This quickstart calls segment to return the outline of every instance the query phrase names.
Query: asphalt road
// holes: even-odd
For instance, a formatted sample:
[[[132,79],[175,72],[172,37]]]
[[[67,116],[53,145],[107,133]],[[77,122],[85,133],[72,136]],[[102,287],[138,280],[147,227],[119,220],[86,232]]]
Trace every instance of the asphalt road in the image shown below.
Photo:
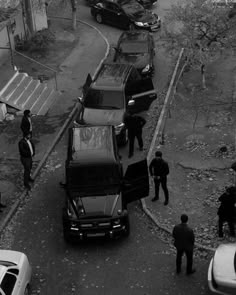
[[[59,185],[59,181],[64,179],[65,139],[64,137],[52,154],[35,185],[33,192],[27,199],[24,205],[9,225],[3,237],[5,241],[13,249],[27,253],[33,268],[32,294],[48,294],[63,295],[80,294],[85,295],[94,294],[98,295],[103,294],[111,295],[126,294],[145,295],[158,294],[181,295],[189,294],[190,287],[192,295],[209,294],[206,284],[208,261],[201,261],[195,257],[195,262],[198,272],[191,277],[186,277],[184,273],[179,276],[175,275],[175,254],[168,243],[162,241],[159,237],[165,240],[164,234],[158,231],[140,209],[138,203],[132,204],[129,208],[131,220],[131,233],[129,238],[116,240],[92,240],[86,243],[71,245],[66,244],[63,239],[61,214],[64,201],[64,192]]]
[[[28,256],[33,268],[32,294],[54,295],[67,295],[75,294],[90,295],[97,294],[114,295],[119,294],[152,295],[156,294],[185,295],[189,294],[190,290],[192,295],[209,294],[207,287],[207,269],[209,261],[201,261],[195,257],[195,262],[198,272],[191,277],[186,277],[184,273],[179,276],[175,275],[175,254],[165,236],[154,227],[140,209],[138,203],[133,204],[129,207],[131,226],[130,238],[111,241],[104,240],[87,242],[82,244],[70,245],[64,243],[62,229],[62,209],[64,201],[64,191],[60,188],[59,181],[64,179],[64,165],[66,150],[66,141],[63,137],[60,143],[56,147],[36,182],[32,194],[26,198],[25,204],[20,209],[8,226],[2,238],[5,247],[25,252]],[[169,72],[167,63],[162,54],[160,48],[160,53],[157,58],[158,67],[154,80],[159,89],[165,88]],[[114,28],[101,26],[102,31],[108,37],[110,42],[116,42],[121,32]],[[83,20],[92,22],[86,7],[81,7],[79,14],[84,13]],[[127,151],[125,147],[122,151],[123,158]]]

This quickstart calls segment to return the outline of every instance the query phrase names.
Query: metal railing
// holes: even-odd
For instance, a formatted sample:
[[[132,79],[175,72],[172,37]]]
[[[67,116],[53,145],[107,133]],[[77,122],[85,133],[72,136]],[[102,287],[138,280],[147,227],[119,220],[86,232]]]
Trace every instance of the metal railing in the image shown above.
[[[32,62],[37,64],[43,67],[44,68],[49,70],[53,72],[53,74],[55,82],[55,86],[56,90],[58,90],[57,75],[57,71],[54,69],[35,60],[36,59],[31,58],[24,54],[16,50],[14,50],[9,47],[0,47],[0,49],[5,49],[10,50],[11,54],[11,62],[13,69],[15,69],[14,54],[17,54]],[[39,76],[38,78],[40,80],[41,80]]]

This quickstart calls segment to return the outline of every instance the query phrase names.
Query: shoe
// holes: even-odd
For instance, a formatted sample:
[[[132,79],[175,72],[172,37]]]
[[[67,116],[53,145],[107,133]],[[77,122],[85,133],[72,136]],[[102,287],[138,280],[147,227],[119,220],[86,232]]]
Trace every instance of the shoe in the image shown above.
[[[165,201],[164,204],[165,206],[168,205],[168,201]]]
[[[29,185],[25,185],[25,187],[27,190],[31,190],[31,186]]]
[[[34,179],[30,177],[29,180],[30,182],[34,182]]]
[[[186,272],[186,275],[190,275],[196,272],[195,268],[194,270],[193,268],[190,272]]]
[[[134,155],[132,154],[130,154],[129,153],[128,158],[130,158]]]
[[[154,199],[153,197],[151,201],[154,202],[158,200],[159,198],[154,197]]]
[[[2,204],[1,202],[0,204],[0,208],[6,208],[7,206]]]

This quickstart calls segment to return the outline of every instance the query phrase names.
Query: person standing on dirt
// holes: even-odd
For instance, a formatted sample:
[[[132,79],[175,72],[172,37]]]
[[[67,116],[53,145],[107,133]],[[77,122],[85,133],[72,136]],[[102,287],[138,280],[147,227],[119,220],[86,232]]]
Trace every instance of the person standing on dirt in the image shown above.
[[[156,151],[155,156],[155,157],[151,162],[149,166],[149,170],[150,174],[154,181],[155,187],[155,196],[152,200],[153,202],[159,199],[159,189],[161,183],[161,185],[165,196],[165,200],[164,205],[168,205],[169,199],[169,192],[167,186],[167,176],[169,173],[169,168],[168,163],[164,160],[162,158],[162,152],[160,151]]]
[[[175,226],[174,227],[172,234],[174,241],[174,247],[175,245],[177,251],[176,262],[176,272],[178,275],[181,271],[182,258],[183,254],[185,254],[187,259],[186,274],[189,275],[193,274],[196,270],[192,268],[193,260],[193,251],[194,247],[195,237],[193,230],[187,225],[188,220],[188,216],[186,214],[182,214],[181,217],[181,223]]]
[[[27,134],[31,134],[30,135],[32,139],[32,127],[31,114],[30,110],[26,110],[25,109],[24,114],[22,118],[21,124],[20,126],[23,133],[23,136]]]
[[[139,150],[142,151],[143,149],[142,129],[145,124],[146,124],[146,120],[142,117],[137,115],[127,114],[124,120],[124,122],[128,131],[129,147],[129,153],[128,157],[131,158],[133,155],[134,149],[134,145],[135,137],[137,138],[139,146]]]
[[[226,191],[218,198],[219,202],[221,202],[217,213],[219,218],[218,221],[218,233],[219,237],[223,237],[223,225],[226,221],[228,224],[229,230],[231,236],[235,237],[235,232],[234,223],[236,220],[236,210],[235,206],[236,202],[236,187],[232,186],[231,186],[226,189]]]
[[[20,140],[18,144],[21,162],[24,168],[24,185],[29,191],[31,188],[31,187],[29,183],[34,181],[31,177],[31,172],[33,160],[32,159],[35,153],[35,147],[32,141],[31,142],[31,137],[30,133],[26,134],[25,133],[24,137]]]

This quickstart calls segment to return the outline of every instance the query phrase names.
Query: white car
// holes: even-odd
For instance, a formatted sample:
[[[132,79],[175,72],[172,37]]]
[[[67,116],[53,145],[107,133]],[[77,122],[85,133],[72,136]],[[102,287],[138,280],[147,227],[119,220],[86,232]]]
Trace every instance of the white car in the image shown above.
[[[231,295],[236,294],[236,243],[231,243],[229,244],[221,244],[216,250],[214,256],[211,260],[208,271],[208,283],[209,289],[213,292],[217,294]]]
[[[0,295],[29,295],[30,284],[32,272],[27,256],[23,253],[15,251],[7,250],[0,250]]]

